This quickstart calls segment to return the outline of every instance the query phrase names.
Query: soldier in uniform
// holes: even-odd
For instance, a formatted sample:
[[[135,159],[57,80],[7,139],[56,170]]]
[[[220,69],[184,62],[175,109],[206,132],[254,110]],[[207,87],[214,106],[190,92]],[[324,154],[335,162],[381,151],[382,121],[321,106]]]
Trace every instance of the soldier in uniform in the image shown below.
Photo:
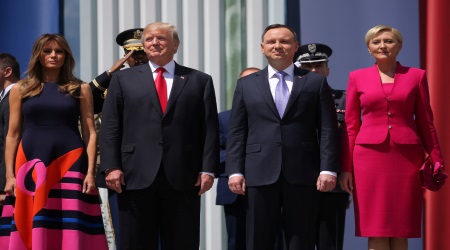
[[[105,95],[109,86],[112,74],[126,66],[123,64],[127,63],[129,67],[133,67],[143,64],[148,63],[148,59],[143,49],[143,46],[141,40],[143,29],[141,28],[135,28],[133,29],[126,30],[117,35],[116,40],[117,44],[123,47],[124,51],[124,57],[115,62],[111,68],[98,76],[89,83],[92,90],[94,102],[94,113],[97,114],[101,112]],[[115,191],[106,188],[105,180],[105,176],[101,174],[97,174],[96,179],[96,183],[100,193],[103,202],[102,207],[102,211],[104,219],[105,229],[108,239],[108,243],[111,250],[115,244],[117,250],[119,245],[119,236],[117,195]],[[96,119],[97,133],[99,126],[99,119]],[[109,241],[114,238],[114,242]],[[100,159],[98,158],[98,164]]]
[[[148,59],[143,49],[141,38],[143,30],[142,28],[134,28],[122,32],[116,37],[116,41],[118,45],[123,47],[124,51],[124,57],[115,62],[115,64],[108,70],[104,72],[91,81],[89,84],[91,87],[93,93],[94,105],[94,113],[98,113],[102,111],[104,96],[106,91],[109,86],[110,80],[112,75],[115,71],[119,70],[124,67],[125,62],[131,67],[143,64],[148,62]]]
[[[346,209],[348,208],[349,200],[349,194],[336,185],[335,189],[329,192],[325,192],[321,193],[321,197],[316,240],[317,250],[343,250],[343,243],[345,224]],[[332,53],[332,49],[327,45],[316,43],[312,43],[299,46],[299,56],[295,64],[301,68],[307,69],[325,76],[329,76],[328,60]],[[332,89],[332,93],[335,101],[339,131],[339,140],[341,141],[345,110],[345,102],[346,94],[345,90],[338,90]]]

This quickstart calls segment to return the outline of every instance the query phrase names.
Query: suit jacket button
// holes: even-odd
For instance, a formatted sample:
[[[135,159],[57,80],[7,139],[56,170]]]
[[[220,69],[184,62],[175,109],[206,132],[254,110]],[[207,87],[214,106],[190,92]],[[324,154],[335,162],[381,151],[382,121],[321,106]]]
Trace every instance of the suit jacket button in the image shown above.
[[[390,129],[393,127],[390,125],[387,127]]]
[[[277,142],[277,146],[281,146],[281,142]]]

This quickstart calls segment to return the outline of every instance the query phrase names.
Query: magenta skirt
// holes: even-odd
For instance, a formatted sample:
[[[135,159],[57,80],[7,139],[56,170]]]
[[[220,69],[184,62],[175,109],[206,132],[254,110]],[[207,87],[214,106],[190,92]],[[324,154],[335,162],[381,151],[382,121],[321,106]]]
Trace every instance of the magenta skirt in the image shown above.
[[[356,236],[369,237],[386,237],[417,238],[421,237],[421,229],[423,198],[423,189],[420,187],[418,179],[418,172],[420,165],[424,159],[424,151],[422,145],[400,145],[393,143],[388,136],[386,141],[381,144],[375,145],[356,145],[354,151],[354,199]]]

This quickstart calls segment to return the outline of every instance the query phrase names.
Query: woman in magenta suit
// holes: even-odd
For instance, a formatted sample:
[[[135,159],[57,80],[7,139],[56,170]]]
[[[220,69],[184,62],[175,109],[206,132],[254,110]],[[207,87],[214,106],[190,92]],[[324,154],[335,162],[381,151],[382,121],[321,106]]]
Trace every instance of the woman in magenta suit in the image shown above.
[[[374,66],[350,72],[347,93],[347,106],[345,118],[347,127],[344,141],[346,148],[339,182],[342,188],[354,196],[355,208],[356,236],[368,237],[368,249],[408,249],[407,238],[421,238],[421,222],[423,199],[423,189],[419,186],[418,175],[419,168],[424,159],[424,149],[435,162],[444,163],[433,122],[433,115],[430,105],[427,77],[424,70],[402,66],[397,60],[403,41],[401,33],[392,27],[380,25],[372,28],[367,32],[365,39],[369,52],[376,61]]]

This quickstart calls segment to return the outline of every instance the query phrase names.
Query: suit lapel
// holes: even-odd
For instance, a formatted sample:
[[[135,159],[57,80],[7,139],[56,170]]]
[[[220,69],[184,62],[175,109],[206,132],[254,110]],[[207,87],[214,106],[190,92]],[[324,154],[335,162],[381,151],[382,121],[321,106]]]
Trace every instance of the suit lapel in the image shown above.
[[[394,77],[394,82],[390,93],[386,94],[383,88],[383,82],[382,84],[381,79],[376,63],[370,70],[370,74],[369,81],[370,79],[374,82],[372,83],[378,83],[375,85],[378,85],[378,90],[381,91],[381,95],[385,98],[390,97],[394,94],[394,90],[398,87],[395,87],[400,84],[400,80],[404,75],[407,70],[407,69],[397,62],[397,65]]]
[[[394,78],[394,84],[391,91],[391,97],[394,93],[394,89],[398,88],[397,84],[398,85],[401,84],[401,80],[400,80],[405,74],[407,70],[407,68],[402,66],[398,61],[397,64],[397,65]]]
[[[299,96],[302,90],[307,79],[306,74],[308,71],[295,67],[294,66],[294,71],[293,84],[290,96],[288,102],[286,106],[285,113],[287,113],[292,105]]]
[[[257,78],[255,82],[256,83],[256,87],[261,93],[261,95],[268,105],[274,114],[278,116],[279,117],[278,111],[275,104],[274,99],[270,90],[270,85],[268,79],[268,69],[267,67],[262,70],[256,73],[255,76]]]
[[[386,95],[383,88],[380,75],[378,71],[377,65],[375,64],[370,70],[368,77],[367,76],[368,88],[371,89],[376,88],[376,91],[384,98],[386,98]]]
[[[159,98],[156,89],[155,84],[151,70],[150,66],[147,64],[141,66],[139,77],[139,81],[142,87],[144,92],[149,92],[150,100],[153,105],[158,113],[159,113],[162,118],[163,115],[162,110],[159,102]]]
[[[173,83],[172,87],[171,92],[169,95],[168,103],[166,108],[166,112],[167,114],[174,105],[186,83],[188,79],[188,73],[186,70],[186,68],[175,63],[175,70],[173,79]]]

